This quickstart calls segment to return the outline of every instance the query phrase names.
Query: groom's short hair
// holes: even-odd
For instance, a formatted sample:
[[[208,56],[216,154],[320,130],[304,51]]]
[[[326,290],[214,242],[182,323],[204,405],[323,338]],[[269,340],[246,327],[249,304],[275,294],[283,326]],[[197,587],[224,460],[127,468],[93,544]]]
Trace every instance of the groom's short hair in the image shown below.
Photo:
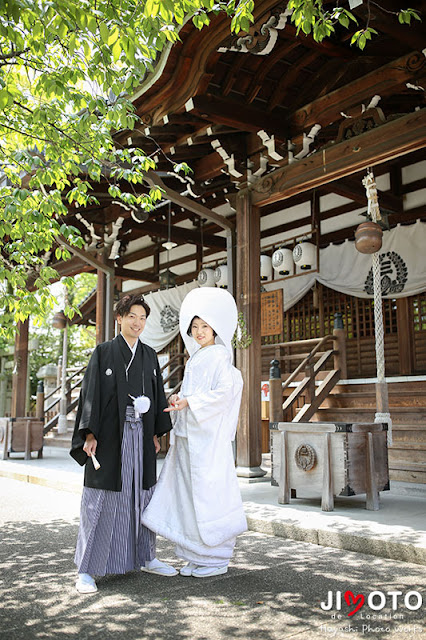
[[[115,308],[115,316],[119,315],[123,317],[129,313],[132,306],[134,305],[138,305],[142,306],[145,310],[147,319],[150,313],[150,308],[141,295],[125,295],[120,299]]]

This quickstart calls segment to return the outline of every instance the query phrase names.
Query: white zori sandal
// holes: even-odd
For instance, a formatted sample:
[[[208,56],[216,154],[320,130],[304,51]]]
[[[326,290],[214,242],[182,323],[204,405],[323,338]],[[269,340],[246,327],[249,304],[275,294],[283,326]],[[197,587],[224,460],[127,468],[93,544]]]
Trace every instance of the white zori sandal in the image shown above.
[[[187,564],[183,566],[180,570],[180,575],[185,576],[190,576],[192,575],[192,571],[198,567],[199,566],[191,562],[188,562]]]
[[[97,592],[97,587],[95,581],[91,575],[84,573],[79,573],[78,578],[75,585],[78,592],[82,594],[88,594]]]
[[[145,562],[145,565],[141,566],[141,570],[150,573],[158,575],[170,577],[171,576],[177,575],[178,571],[174,567],[155,558],[153,560]]]
[[[200,566],[192,570],[191,576],[198,578],[203,578],[216,576],[221,575],[227,573],[228,569],[228,565],[220,567],[216,567]]]

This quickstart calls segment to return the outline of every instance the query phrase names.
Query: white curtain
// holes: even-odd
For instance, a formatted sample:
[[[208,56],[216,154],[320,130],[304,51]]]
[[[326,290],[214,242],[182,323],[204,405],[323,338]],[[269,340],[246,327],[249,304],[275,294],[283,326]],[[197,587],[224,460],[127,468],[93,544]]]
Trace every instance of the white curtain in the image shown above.
[[[346,241],[339,245],[330,245],[320,251],[320,271],[264,285],[267,291],[283,288],[284,310],[288,310],[302,298],[313,285],[315,280],[332,289],[350,295],[363,298],[372,298],[372,259],[370,255],[360,253],[356,250],[354,241]],[[388,298],[399,298],[417,294],[426,291],[426,223],[419,220],[414,224],[407,226],[398,225],[395,229],[383,233],[383,245],[380,251],[382,296]]]
[[[151,310],[144,330],[141,336],[141,340],[159,352],[171,342],[179,332],[179,313],[182,302],[188,292],[198,286],[196,281],[190,283],[168,289],[155,292],[144,297]]]

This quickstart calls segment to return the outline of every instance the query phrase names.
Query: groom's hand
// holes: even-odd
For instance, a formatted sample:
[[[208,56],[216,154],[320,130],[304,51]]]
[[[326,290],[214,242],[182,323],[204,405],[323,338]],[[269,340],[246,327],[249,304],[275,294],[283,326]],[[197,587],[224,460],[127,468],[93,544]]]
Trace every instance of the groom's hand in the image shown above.
[[[160,451],[161,447],[160,443],[156,435],[154,435],[153,438],[155,449],[156,455]]]

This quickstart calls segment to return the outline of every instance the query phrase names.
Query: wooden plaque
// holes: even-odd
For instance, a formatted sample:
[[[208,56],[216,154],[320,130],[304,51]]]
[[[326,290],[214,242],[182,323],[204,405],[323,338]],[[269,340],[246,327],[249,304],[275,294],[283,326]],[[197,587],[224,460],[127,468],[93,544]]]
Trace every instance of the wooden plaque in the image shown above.
[[[273,291],[261,293],[261,337],[281,334],[283,330],[283,289],[278,289]]]

